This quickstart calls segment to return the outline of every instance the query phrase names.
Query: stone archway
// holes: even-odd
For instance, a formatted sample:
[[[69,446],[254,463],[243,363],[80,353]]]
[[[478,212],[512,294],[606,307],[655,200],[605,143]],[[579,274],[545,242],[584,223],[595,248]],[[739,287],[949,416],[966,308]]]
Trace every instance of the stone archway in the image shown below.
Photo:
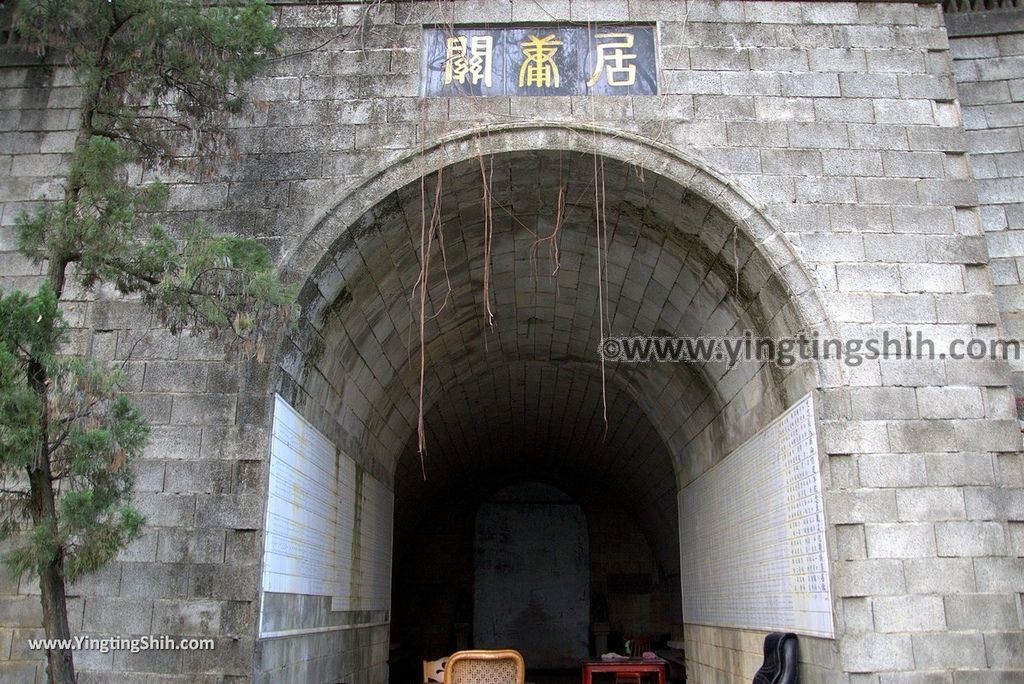
[[[560,150],[601,156],[634,165],[639,169],[671,180],[712,203],[737,224],[778,276],[784,279],[804,324],[832,332],[826,309],[819,300],[810,277],[799,264],[800,260],[785,234],[769,222],[755,200],[740,188],[684,151],[623,131],[583,124],[554,126],[524,123],[517,123],[459,132],[430,143],[387,166],[367,174],[364,181],[343,191],[325,203],[329,208],[283,257],[280,269],[298,281],[315,280],[322,258],[347,231],[350,225],[397,189],[445,166],[480,156],[527,150]]]
[[[651,580],[652,605],[678,604],[678,491],[781,412],[794,399],[837,376],[814,365],[782,369],[765,364],[728,365],[724,363],[601,366],[595,350],[603,334],[736,336],[748,331],[777,337],[830,328],[814,289],[784,236],[768,223],[744,194],[722,179],[669,149],[592,129],[515,127],[446,141],[377,174],[343,198],[284,260],[293,276],[305,279],[302,323],[281,347],[278,391],[364,471],[395,491],[395,584],[406,584],[405,597],[440,592],[417,584],[423,567],[452,583],[464,569],[451,554],[436,563],[424,562],[440,533],[424,527],[424,511],[447,522],[465,519],[481,493],[519,482],[543,479],[582,501],[614,501],[632,526],[617,543],[635,539]],[[424,419],[428,450],[422,466],[416,451],[420,374],[417,318],[408,301],[419,276],[419,237],[425,211],[436,198],[446,253],[437,257],[429,288],[429,319],[424,322]],[[481,160],[483,156],[493,202],[492,282],[494,326],[483,322]],[[457,597],[430,610],[439,633],[422,645],[424,659],[444,652],[455,624],[464,620]],[[551,234],[559,193],[566,198],[556,265],[551,254],[537,254],[538,238]],[[651,612],[620,630],[666,629],[673,616]],[[403,625],[402,608],[394,605],[396,629],[406,635],[424,630]],[[600,250],[593,229],[598,214],[609,228]],[[617,570],[609,565],[595,574],[606,578]]]

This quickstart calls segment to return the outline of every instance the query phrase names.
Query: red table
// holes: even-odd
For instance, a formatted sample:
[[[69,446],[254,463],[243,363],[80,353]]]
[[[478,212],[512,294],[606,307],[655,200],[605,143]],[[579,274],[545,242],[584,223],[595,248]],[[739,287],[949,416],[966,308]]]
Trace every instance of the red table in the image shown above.
[[[658,684],[666,684],[666,669],[667,661],[659,658],[631,658],[622,660],[612,660],[590,659],[582,662],[582,684],[592,684],[592,674],[597,673],[636,673],[640,674],[649,673],[658,674]]]

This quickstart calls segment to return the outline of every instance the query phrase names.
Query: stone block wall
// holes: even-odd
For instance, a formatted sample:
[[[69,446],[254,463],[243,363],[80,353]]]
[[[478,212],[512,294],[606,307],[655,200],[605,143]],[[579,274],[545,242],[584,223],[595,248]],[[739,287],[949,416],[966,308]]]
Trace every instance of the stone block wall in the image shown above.
[[[1007,8],[990,12],[954,14],[950,29],[950,46],[973,171],[977,184],[982,219],[989,250],[992,278],[1005,332],[1008,336],[1020,339],[1024,336],[1024,290],[1018,268],[1024,255],[1024,239],[1019,231],[1024,227],[1024,152],[1021,133],[1024,128],[1024,9]],[[1024,396],[1023,364],[1014,363],[1014,387],[1017,397]]]
[[[920,331],[937,341],[1015,332],[1017,274],[1012,222],[1017,220],[1014,120],[1016,38],[952,43],[961,88],[966,136],[940,7],[912,3],[495,0],[472,2],[282,5],[276,9],[287,52],[255,85],[256,108],[235,123],[241,158],[224,162],[209,179],[172,177],[172,224],[196,217],[265,242],[303,280],[315,265],[292,261],[317,224],[354,189],[441,135],[498,133],[508,125],[535,126],[529,145],[541,149],[559,131],[583,124],[644,141],[695,161],[725,181],[778,230],[780,242],[797,255],[786,271],[807,273],[812,287],[792,296],[823,301],[829,324],[845,338]],[[837,638],[804,649],[808,682],[990,684],[1015,680],[1024,667],[1019,601],[1024,588],[1020,526],[1024,469],[1009,371],[1003,363],[881,360],[817,374]],[[138,505],[149,518],[145,535],[106,570],[72,590],[74,633],[208,635],[218,640],[215,652],[79,655],[82,681],[143,680],[157,673],[176,681],[247,681],[255,669],[353,684],[383,681],[386,626],[255,644],[269,413],[268,392],[289,369],[285,354],[262,366],[238,364],[201,339],[169,337],[140,306],[101,293],[72,293],[66,306],[77,325],[76,348],[129,364],[135,397],[153,425],[153,442],[139,465]],[[658,21],[660,32],[660,95],[653,97],[419,99],[419,35],[423,24],[571,21]],[[65,167],[76,124],[77,94],[70,74],[57,66],[0,65],[0,286],[33,287],[40,270],[14,254],[14,217],[34,202],[60,196],[53,176]],[[751,654],[757,637],[744,631],[689,625],[690,681],[742,681],[751,671]],[[24,650],[24,636],[39,624],[30,580],[0,584],[0,674],[20,678],[41,677],[41,658]],[[732,416],[753,400],[734,389]],[[309,416],[325,433],[338,436],[325,417]],[[356,445],[338,441],[357,458],[371,458]],[[713,434],[729,434],[727,419]]]
[[[388,682],[389,628],[384,624],[371,627],[335,629],[313,634],[302,634],[261,640],[256,648],[255,674],[252,681],[264,684],[279,682],[340,682],[361,681]]]

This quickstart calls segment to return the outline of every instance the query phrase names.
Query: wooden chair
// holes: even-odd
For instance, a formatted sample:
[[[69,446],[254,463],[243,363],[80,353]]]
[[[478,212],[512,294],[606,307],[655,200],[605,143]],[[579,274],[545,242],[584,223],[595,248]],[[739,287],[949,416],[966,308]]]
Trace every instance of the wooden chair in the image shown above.
[[[423,660],[423,683],[435,682],[440,683],[444,681],[445,666],[449,658],[446,656],[439,659],[432,661]]]
[[[643,653],[651,650],[651,638],[644,636],[637,636],[629,640],[630,646],[630,656],[635,658],[641,657]],[[616,673],[616,684],[642,684],[642,675],[639,673]]]
[[[650,636],[637,636],[630,640],[632,644],[631,653],[631,657],[641,657],[643,653],[651,651],[652,647],[652,642]]]
[[[506,649],[504,650],[470,650],[456,652],[449,657],[444,672],[444,684],[525,684],[525,665],[521,654],[514,650]]]

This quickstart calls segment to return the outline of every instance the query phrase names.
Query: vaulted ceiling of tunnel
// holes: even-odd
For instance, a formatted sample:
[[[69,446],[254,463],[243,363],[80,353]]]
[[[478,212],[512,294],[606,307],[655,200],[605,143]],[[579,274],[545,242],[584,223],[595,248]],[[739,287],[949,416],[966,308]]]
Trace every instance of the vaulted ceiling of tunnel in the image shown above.
[[[581,363],[515,362],[478,368],[471,381],[449,389],[424,418],[429,449],[421,462],[415,439],[410,439],[395,474],[396,510],[396,546],[400,547],[415,537],[424,511],[442,507],[449,498],[482,502],[493,492],[511,483],[536,480],[552,483],[579,502],[611,503],[631,512],[657,552],[663,567],[673,570],[678,564],[676,483],[667,447],[635,400],[617,383],[602,383],[599,370]]]
[[[485,157],[455,164],[399,189],[348,227],[326,253],[305,291],[307,323],[293,339],[300,358],[297,401],[317,424],[328,425],[344,447],[368,455],[402,492],[397,511],[467,480],[480,482],[548,474],[547,479],[572,494],[572,481],[615,490],[622,499],[636,502],[637,515],[652,534],[674,525],[677,484],[710,463],[693,464],[692,446],[728,402],[781,408],[771,369],[757,364],[606,364],[602,371],[597,350],[602,335],[740,336],[746,330],[768,330],[776,319],[793,315],[785,285],[743,232],[709,201],[667,179],[626,163],[588,155],[556,151],[527,151]],[[423,340],[428,483],[423,485],[415,439],[420,397],[419,256],[433,220],[438,227],[430,247]],[[491,269],[485,280],[484,255],[489,248]]]

